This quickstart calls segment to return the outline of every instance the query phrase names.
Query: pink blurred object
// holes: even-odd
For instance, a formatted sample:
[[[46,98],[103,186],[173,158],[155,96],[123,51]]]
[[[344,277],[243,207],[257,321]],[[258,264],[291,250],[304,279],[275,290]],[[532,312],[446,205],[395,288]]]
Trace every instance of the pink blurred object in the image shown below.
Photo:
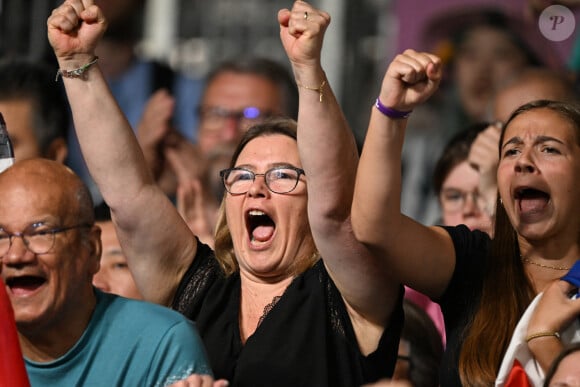
[[[445,349],[446,340],[446,336],[444,323],[444,319],[440,308],[438,304],[434,302],[427,296],[408,287],[405,287],[405,298],[410,301],[414,303],[424,310],[429,316],[432,319],[435,326],[441,335],[443,346]]]

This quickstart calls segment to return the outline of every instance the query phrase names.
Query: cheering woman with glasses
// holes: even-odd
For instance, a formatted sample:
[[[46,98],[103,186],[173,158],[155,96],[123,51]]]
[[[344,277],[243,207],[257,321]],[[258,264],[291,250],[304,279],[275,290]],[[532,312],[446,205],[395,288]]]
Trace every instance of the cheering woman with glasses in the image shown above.
[[[233,386],[357,386],[392,375],[402,323],[402,289],[391,273],[380,265],[380,257],[356,240],[349,222],[358,154],[355,140],[327,82],[320,61],[323,35],[330,21],[329,15],[297,0],[291,10],[281,10],[278,15],[282,43],[292,64],[300,95],[298,125],[290,119],[267,121],[250,128],[235,151],[229,168],[220,173],[227,191],[222,202],[216,231],[215,252],[196,240],[171,203],[152,180],[132,131],[110,94],[94,56],[94,49],[106,23],[97,7],[89,0],[68,0],[48,19],[48,34],[60,66],[85,160],[111,210],[120,241],[139,289],[146,299],[175,308],[195,321],[205,344],[215,377],[228,379]]]
[[[244,194],[248,192],[255,180],[256,176],[263,176],[265,184],[270,191],[281,194],[288,193],[295,189],[300,179],[300,176],[305,173],[303,169],[290,166],[285,167],[278,167],[272,168],[261,174],[257,174],[248,169],[235,167],[223,170],[219,173],[223,180],[224,187],[230,194],[235,195]]]

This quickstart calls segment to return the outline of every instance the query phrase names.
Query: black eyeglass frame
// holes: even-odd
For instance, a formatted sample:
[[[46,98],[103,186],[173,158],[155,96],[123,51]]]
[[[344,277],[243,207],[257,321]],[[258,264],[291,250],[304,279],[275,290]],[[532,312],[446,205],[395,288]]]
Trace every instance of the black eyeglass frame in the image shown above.
[[[278,194],[286,194],[291,192],[295,190],[300,180],[300,176],[302,175],[306,176],[305,172],[303,169],[289,165],[284,166],[277,166],[269,169],[263,173],[256,173],[246,168],[237,167],[224,169],[220,171],[220,176],[224,187],[227,192],[232,195],[244,195],[249,191],[232,193],[229,189],[226,180],[230,173],[237,170],[247,172],[252,176],[252,185],[257,176],[263,176],[265,183],[266,187],[272,192]],[[294,186],[290,190],[281,192],[273,190],[270,186],[270,183],[266,176],[273,171],[280,170],[289,170],[294,170],[297,174]]]
[[[0,235],[0,242],[4,239],[8,239],[8,247],[6,251],[2,252],[0,247],[0,257],[4,256],[9,252],[13,242],[13,238],[18,237],[22,238],[24,244],[27,250],[35,254],[45,254],[49,252],[53,249],[56,238],[55,235],[61,233],[74,229],[81,228],[91,228],[93,225],[86,223],[71,226],[61,227],[57,227],[50,229],[37,231],[27,232],[28,231],[11,233],[4,231],[5,235]],[[30,241],[26,238],[41,235],[47,235],[52,234],[52,240],[49,247],[44,251],[37,251],[33,250],[30,246]]]

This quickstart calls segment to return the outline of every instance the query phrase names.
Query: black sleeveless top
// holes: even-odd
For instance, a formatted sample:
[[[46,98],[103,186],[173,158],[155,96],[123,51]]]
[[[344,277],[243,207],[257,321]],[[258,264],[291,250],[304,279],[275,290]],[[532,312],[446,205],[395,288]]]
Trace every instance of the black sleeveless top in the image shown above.
[[[174,299],[173,308],[195,321],[207,349],[209,359],[216,379],[223,378],[229,380],[231,386],[314,386],[353,387],[391,376],[397,358],[398,344],[403,321],[402,291],[389,323],[382,336],[377,350],[366,357],[361,354],[345,304],[338,290],[328,274],[321,260],[305,272],[296,277],[244,345],[241,341],[239,327],[240,291],[240,276],[237,272],[226,278],[209,246],[199,243],[196,256],[181,282]]]

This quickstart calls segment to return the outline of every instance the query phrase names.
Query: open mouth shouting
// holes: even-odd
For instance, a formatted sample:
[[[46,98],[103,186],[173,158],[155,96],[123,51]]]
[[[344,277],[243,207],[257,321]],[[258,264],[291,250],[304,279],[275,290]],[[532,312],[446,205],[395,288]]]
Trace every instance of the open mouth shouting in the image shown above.
[[[250,239],[250,244],[255,247],[264,247],[270,243],[275,233],[276,225],[272,218],[262,210],[252,209],[247,212],[245,218],[247,231]]]
[[[539,216],[544,213],[550,201],[550,194],[536,188],[528,187],[518,187],[515,191],[514,196],[519,211],[523,221],[533,221]]]

